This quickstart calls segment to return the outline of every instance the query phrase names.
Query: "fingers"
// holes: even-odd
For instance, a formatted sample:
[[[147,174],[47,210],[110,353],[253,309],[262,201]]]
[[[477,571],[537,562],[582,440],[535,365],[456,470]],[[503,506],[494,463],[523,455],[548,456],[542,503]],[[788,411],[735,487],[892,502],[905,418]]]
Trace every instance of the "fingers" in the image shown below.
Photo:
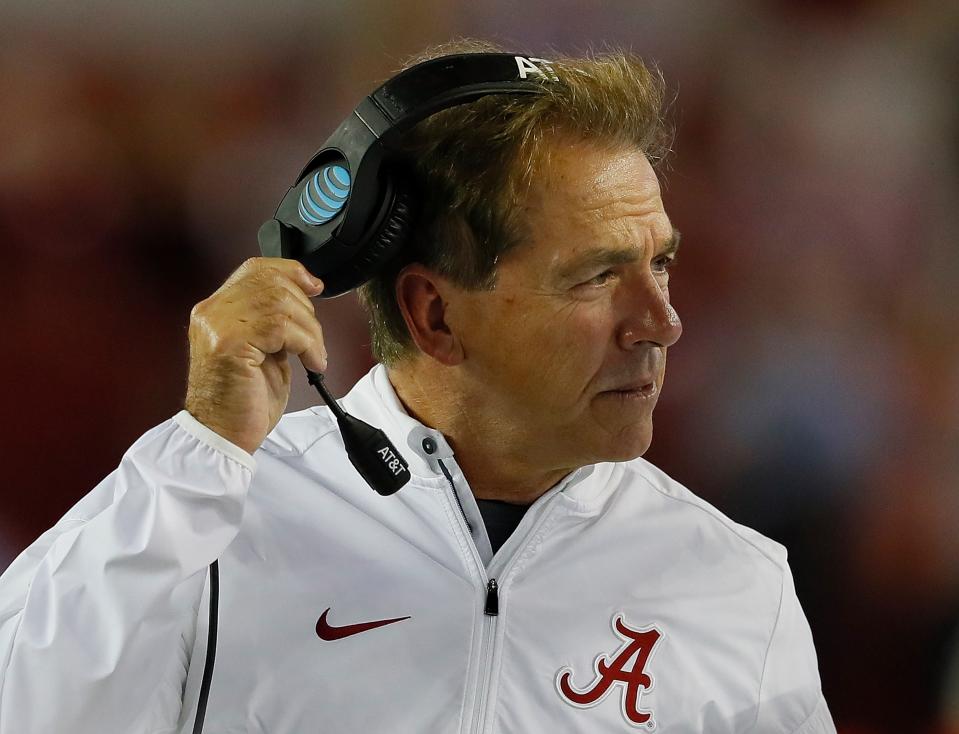
[[[323,372],[327,366],[327,357],[320,324],[314,319],[306,319],[301,312],[293,313],[276,313],[262,316],[252,325],[248,343],[264,354],[273,354],[286,352],[298,355],[306,368],[314,371]]]
[[[249,281],[249,288],[253,289],[252,293],[238,302],[237,319],[252,325],[247,343],[266,354],[288,352],[299,355],[307,368],[316,371],[326,371],[327,357],[321,326],[316,317],[313,304],[296,283],[284,274],[268,270],[259,278],[255,277]],[[270,283],[265,287],[258,289],[262,283]]]
[[[252,258],[241,265],[213,295],[194,309],[194,319],[200,325],[208,324],[211,344],[211,350],[221,354],[238,354],[245,351],[254,363],[261,364],[266,355],[287,352],[298,354],[307,368],[316,371],[326,371],[327,358],[322,329],[315,315],[315,309],[310,297],[322,293],[323,283],[313,276],[298,262],[281,258]],[[247,352],[251,346],[256,353]]]
[[[238,317],[253,321],[257,316],[278,313],[303,316],[303,318],[315,320],[315,308],[312,302],[296,286],[279,280],[278,284],[259,289],[254,289],[248,297],[237,302],[236,310]]]
[[[220,289],[227,289],[241,281],[267,281],[277,275],[283,275],[292,283],[298,286],[299,291],[306,296],[313,297],[318,296],[323,290],[323,282],[314,276],[299,261],[283,258],[261,258],[250,258],[232,273]]]
[[[290,368],[288,353],[297,354],[308,369],[323,372],[326,368],[326,353],[322,332],[310,298],[323,292],[323,284],[297,262],[280,258],[252,258],[239,267],[216,292],[196,304],[191,312],[189,329],[190,359],[189,376],[185,407],[199,420],[228,440],[252,453],[276,424],[288,401],[290,389]]]

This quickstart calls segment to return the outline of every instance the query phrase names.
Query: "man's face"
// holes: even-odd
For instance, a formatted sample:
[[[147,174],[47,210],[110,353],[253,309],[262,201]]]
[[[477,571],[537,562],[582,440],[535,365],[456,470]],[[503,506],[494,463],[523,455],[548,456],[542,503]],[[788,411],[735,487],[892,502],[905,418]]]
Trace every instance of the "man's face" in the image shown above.
[[[491,291],[460,293],[448,314],[463,342],[465,378],[480,411],[500,430],[489,439],[510,441],[530,462],[545,469],[570,468],[598,461],[632,459],[648,450],[652,435],[652,412],[663,384],[667,348],[678,340],[683,327],[669,303],[668,270],[678,239],[664,210],[658,180],[645,155],[634,149],[610,150],[586,143],[556,145],[547,172],[535,182],[526,210],[530,239],[499,260],[496,287]]]

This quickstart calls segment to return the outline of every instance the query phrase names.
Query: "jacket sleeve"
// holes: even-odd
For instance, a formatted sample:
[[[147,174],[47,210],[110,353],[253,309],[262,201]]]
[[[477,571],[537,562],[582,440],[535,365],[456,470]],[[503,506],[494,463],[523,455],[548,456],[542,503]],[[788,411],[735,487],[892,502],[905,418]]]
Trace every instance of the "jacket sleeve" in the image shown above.
[[[252,457],[183,412],[146,433],[125,453],[119,466],[59,522],[24,551],[0,578],[0,734],[35,734],[64,731],[88,734],[167,731],[176,725],[206,567],[233,541],[241,523],[244,501],[256,467]]]
[[[836,730],[821,689],[817,658],[809,626],[797,597],[791,572],[787,564],[784,570],[779,611],[765,658],[760,693],[759,711],[756,723],[751,731],[787,734],[835,734]]]

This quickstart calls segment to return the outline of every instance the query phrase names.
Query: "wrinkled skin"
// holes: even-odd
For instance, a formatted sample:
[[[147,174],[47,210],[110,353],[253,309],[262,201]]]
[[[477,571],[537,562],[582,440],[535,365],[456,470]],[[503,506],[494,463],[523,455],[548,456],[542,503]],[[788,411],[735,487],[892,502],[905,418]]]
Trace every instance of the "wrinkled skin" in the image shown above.
[[[322,283],[307,272],[299,262],[277,258],[252,258],[241,265],[214,294],[193,306],[189,327],[190,363],[185,407],[197,420],[249,453],[253,453],[280,419],[290,396],[291,372],[287,354],[298,355],[307,369],[325,371],[327,358],[322,332],[310,298],[322,292]]]
[[[436,289],[443,302],[444,321],[456,343],[430,360],[430,333],[413,336],[426,354],[390,372],[399,395],[417,416],[443,431],[449,438],[477,496],[531,501],[570,469],[595,462],[627,460],[643,454],[651,443],[653,410],[664,379],[667,349],[677,341],[683,328],[669,301],[669,269],[674,231],[665,212],[657,176],[641,150],[604,148],[578,141],[556,146],[545,174],[536,181],[526,208],[530,239],[500,259],[493,291],[468,291],[439,280]],[[655,382],[653,394],[642,397],[637,389]],[[598,249],[609,251],[603,256],[589,253]]]

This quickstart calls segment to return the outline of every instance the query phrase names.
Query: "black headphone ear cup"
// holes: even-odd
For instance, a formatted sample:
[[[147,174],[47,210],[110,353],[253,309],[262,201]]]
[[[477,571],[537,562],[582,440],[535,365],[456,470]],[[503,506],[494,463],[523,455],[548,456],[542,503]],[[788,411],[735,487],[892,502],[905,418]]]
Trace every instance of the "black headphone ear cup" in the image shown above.
[[[369,281],[390,262],[407,242],[414,220],[414,198],[411,187],[403,180],[390,179],[388,183],[388,188],[377,217],[353,256],[346,262],[321,276],[325,286],[322,296],[328,298],[340,295]]]
[[[413,223],[413,197],[409,188],[398,180],[395,184],[394,200],[377,231],[373,234],[369,243],[359,255],[355,263],[369,278],[381,269],[407,242]]]

